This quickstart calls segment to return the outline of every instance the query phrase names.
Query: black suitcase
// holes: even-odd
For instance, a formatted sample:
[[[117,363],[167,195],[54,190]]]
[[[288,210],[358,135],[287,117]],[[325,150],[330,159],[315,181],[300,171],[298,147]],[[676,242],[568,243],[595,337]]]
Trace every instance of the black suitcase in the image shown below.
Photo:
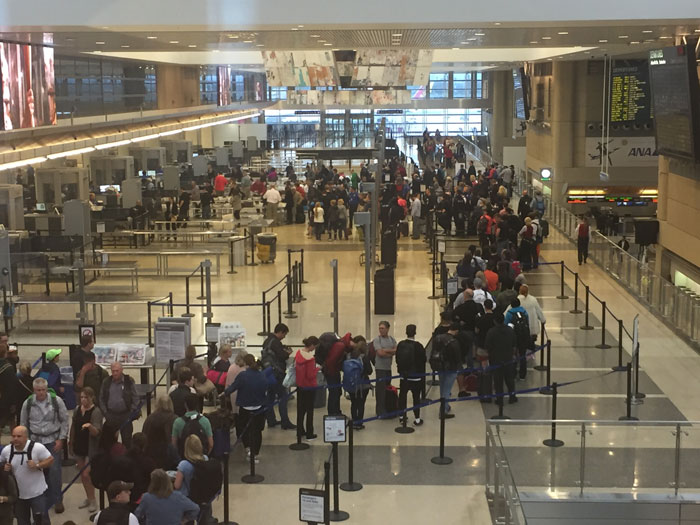
[[[298,224],[304,224],[305,222],[306,217],[306,213],[303,206],[298,206],[296,212],[295,222]]]
[[[403,236],[408,237],[409,233],[409,226],[408,221],[405,221],[405,220],[400,222],[400,234]]]

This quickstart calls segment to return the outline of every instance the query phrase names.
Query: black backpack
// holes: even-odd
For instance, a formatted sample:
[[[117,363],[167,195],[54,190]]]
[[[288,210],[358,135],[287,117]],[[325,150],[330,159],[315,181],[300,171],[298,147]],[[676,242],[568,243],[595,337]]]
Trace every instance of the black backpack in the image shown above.
[[[193,462],[194,472],[190,484],[189,495],[189,499],[195,503],[201,505],[206,504],[212,501],[221,489],[223,481],[222,463],[216,459],[209,459],[202,461]]]
[[[527,348],[531,343],[531,339],[528,320],[521,312],[516,312],[513,321],[513,326],[516,336],[517,343],[519,348]]]
[[[200,439],[204,453],[208,453],[208,438],[199,421],[202,416],[203,415],[197,414],[187,417],[187,416],[180,418],[186,421],[181,434],[178,440],[178,452],[181,458],[184,458],[184,447],[186,439],[191,435],[195,435]]]
[[[34,441],[30,441],[28,447],[26,451],[26,461],[32,460],[32,453],[35,443]],[[7,445],[10,446],[10,453],[8,463],[11,464],[14,456],[17,454],[25,454],[25,451],[19,452],[16,453],[13,445]]]
[[[453,337],[451,334],[441,334],[433,339],[432,350],[429,359],[430,367],[435,371],[442,371],[445,367],[445,349]]]
[[[415,356],[414,341],[409,340],[405,340],[398,343],[396,354],[396,362],[399,373],[403,376],[407,376],[411,374],[415,373]]]

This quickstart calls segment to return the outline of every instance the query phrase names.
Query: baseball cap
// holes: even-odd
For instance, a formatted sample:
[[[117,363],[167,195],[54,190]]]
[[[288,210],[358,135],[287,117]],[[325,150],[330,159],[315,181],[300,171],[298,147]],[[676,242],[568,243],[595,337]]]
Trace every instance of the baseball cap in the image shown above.
[[[115,498],[119,494],[124,491],[132,490],[133,486],[133,483],[129,483],[117,480],[113,481],[108,485],[107,490],[108,499],[111,500]]]
[[[51,349],[46,352],[46,359],[47,361],[51,361],[57,357],[63,351],[60,349]]]

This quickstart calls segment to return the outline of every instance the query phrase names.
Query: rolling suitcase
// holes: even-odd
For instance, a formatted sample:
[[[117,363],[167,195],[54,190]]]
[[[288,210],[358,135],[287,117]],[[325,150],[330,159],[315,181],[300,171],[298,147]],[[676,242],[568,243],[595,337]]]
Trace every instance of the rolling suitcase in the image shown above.
[[[400,222],[400,235],[406,237],[408,237],[409,233],[409,226],[408,221],[405,221],[405,220]]]

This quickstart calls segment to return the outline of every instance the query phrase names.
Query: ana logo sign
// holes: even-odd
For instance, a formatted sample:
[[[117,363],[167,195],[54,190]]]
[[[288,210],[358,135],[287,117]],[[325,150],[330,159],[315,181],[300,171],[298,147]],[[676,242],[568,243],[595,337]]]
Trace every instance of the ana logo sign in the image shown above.
[[[586,141],[586,167],[601,167],[601,156],[610,167],[653,167],[658,165],[658,156],[655,137],[615,137],[603,142],[598,138],[588,137]]]

